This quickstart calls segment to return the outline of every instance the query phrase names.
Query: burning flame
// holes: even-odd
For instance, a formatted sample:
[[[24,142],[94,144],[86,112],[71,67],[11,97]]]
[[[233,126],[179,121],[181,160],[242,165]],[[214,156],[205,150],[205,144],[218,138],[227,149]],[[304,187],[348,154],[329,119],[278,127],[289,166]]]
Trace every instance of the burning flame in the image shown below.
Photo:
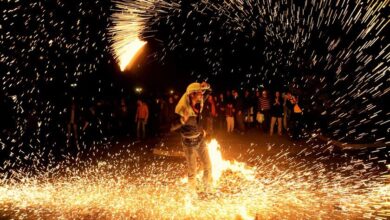
[[[130,43],[125,46],[120,48],[118,51],[118,56],[119,64],[121,71],[124,71],[127,66],[131,67],[132,63],[133,63],[137,53],[138,52],[142,49],[147,42],[145,41],[143,41],[138,38],[135,39],[130,42]]]
[[[209,157],[210,157],[211,163],[212,172],[213,186],[217,186],[219,181],[221,177],[224,172],[229,170],[235,173],[241,173],[246,180],[255,180],[255,171],[253,168],[249,168],[243,163],[235,161],[231,162],[223,159],[221,151],[220,146],[216,139],[212,139],[207,145]],[[255,217],[248,214],[247,210],[245,206],[241,206],[238,211],[239,211],[238,215],[238,219],[246,220],[255,219]]]
[[[237,219],[247,220],[251,220],[255,219],[255,216],[250,215],[247,210],[246,207],[243,206],[239,208],[239,215]]]
[[[314,170],[312,165],[298,169],[291,166],[301,166],[303,165],[280,155],[285,155],[285,151],[267,159],[261,158],[254,168],[249,167],[242,163],[223,160],[220,146],[215,139],[207,144],[212,163],[212,178],[218,190],[215,194],[205,198],[202,194],[191,194],[177,178],[182,174],[183,163],[172,165],[151,163],[142,167],[131,168],[129,164],[137,166],[140,156],[135,154],[129,157],[129,151],[121,152],[128,157],[114,157],[109,160],[85,167],[70,168],[65,176],[59,175],[57,171],[49,172],[35,178],[23,173],[14,173],[12,178],[0,176],[0,216],[20,218],[34,219],[47,218],[71,219],[75,218],[116,219],[128,218],[137,219],[295,219],[304,219],[315,217],[322,219],[356,219],[367,218],[388,219],[390,215],[390,196],[389,175],[380,175],[368,181],[358,174],[343,176],[339,172],[327,171],[320,166]],[[285,170],[279,165],[287,159],[289,165]],[[346,167],[342,169],[350,171],[350,167]],[[69,168],[61,166],[61,170]]]
[[[220,149],[220,145],[218,143],[215,139],[212,139],[207,145],[210,158],[211,162],[212,171],[213,185],[216,186],[223,172],[229,170],[233,172],[237,172],[243,175],[243,177],[247,180],[254,180],[255,178],[255,169],[253,168],[249,168],[243,163],[235,161],[232,162],[224,160],[221,153]]]
[[[113,12],[112,18],[114,22],[112,27],[110,27],[110,31],[112,35],[112,49],[116,59],[120,67],[121,71],[124,71],[127,66],[131,67],[131,65],[140,49],[148,42],[140,40],[139,36],[145,31],[145,24],[149,18],[139,16],[143,11],[147,10],[154,5],[154,1],[144,1],[139,4],[137,2],[129,3],[130,5],[125,4],[128,2],[115,1],[117,9]]]
[[[184,200],[185,204],[184,205],[186,213],[190,213],[194,208],[193,200],[191,199],[193,199],[190,194],[186,194],[185,197],[185,202]]]

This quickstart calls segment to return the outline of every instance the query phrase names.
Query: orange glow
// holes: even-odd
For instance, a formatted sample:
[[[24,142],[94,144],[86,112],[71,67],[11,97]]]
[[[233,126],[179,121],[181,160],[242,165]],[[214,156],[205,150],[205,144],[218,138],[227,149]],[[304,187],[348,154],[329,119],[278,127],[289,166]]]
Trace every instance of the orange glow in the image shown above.
[[[236,161],[231,162],[229,161],[223,160],[222,155],[220,150],[220,146],[216,140],[212,139],[207,145],[210,158],[211,161],[212,173],[213,182],[214,186],[218,184],[218,180],[219,180],[223,172],[229,170],[236,173],[241,173],[239,174],[243,175],[244,179],[250,180],[254,180],[255,178],[255,170],[254,168],[250,168],[245,165],[245,163],[241,163]]]
[[[0,213],[11,218],[36,219],[72,219],[76,218],[101,219],[240,219],[306,219],[315,216],[319,219],[360,219],[367,218],[390,219],[390,192],[389,177],[385,175],[373,176],[370,181],[357,174],[346,176],[342,173],[328,171],[321,166],[317,169],[297,163],[284,153],[268,158],[258,158],[254,166],[250,167],[244,163],[223,160],[219,145],[215,139],[207,144],[212,161],[213,176],[216,189],[209,195],[189,191],[184,179],[177,178],[182,175],[183,163],[152,163],[134,172],[131,166],[141,159],[138,155],[126,150],[108,160],[100,161],[95,165],[90,164],[85,167],[69,167],[61,165],[54,170],[32,178],[31,174],[15,172],[13,179],[0,178]],[[288,168],[283,168],[282,160],[290,162]],[[58,171],[68,170],[65,176],[59,176]],[[341,169],[351,171],[350,166]]]
[[[131,68],[132,65],[136,59],[135,59],[141,50],[147,42],[145,41],[143,41],[138,38],[137,38],[133,40],[129,43],[129,44],[121,48],[121,52],[120,50],[119,53],[120,54],[118,58],[121,71],[123,71],[127,68]]]

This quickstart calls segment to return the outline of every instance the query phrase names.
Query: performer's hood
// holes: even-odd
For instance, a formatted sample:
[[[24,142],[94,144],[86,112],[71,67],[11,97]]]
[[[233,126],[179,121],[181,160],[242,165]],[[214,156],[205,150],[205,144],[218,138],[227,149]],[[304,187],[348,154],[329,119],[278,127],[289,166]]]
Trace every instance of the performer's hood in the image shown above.
[[[192,83],[187,87],[186,92],[188,95],[194,92],[202,91],[203,92],[207,90],[210,90],[210,85],[206,83],[199,83],[195,82],[193,83]]]
[[[184,116],[184,112],[188,110],[189,116],[196,116],[196,114],[193,110],[190,103],[190,98],[189,96],[191,93],[201,91],[201,92],[210,91],[211,89],[209,84],[205,83],[199,83],[195,82],[188,85],[188,86],[185,93],[183,95],[176,106],[175,111],[175,113],[179,114],[180,116]],[[203,102],[204,100],[202,99],[200,104],[201,106],[201,112],[203,108]]]

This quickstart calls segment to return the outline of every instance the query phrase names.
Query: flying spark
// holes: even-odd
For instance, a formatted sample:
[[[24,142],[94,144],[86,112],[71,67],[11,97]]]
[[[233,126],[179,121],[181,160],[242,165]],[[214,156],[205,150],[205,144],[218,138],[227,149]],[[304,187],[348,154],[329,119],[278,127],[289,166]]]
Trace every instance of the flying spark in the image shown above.
[[[129,217],[138,219],[163,218],[189,219],[187,218],[206,219],[222,218],[227,219],[257,219],[272,218],[303,219],[315,216],[322,219],[369,218],[385,219],[390,216],[390,192],[388,175],[374,175],[368,165],[365,171],[353,168],[365,163],[356,161],[330,172],[319,160],[310,164],[288,156],[288,151],[283,151],[271,157],[252,159],[252,168],[244,163],[237,170],[237,166],[223,159],[214,161],[213,168],[224,167],[215,185],[216,193],[204,198],[191,196],[186,185],[180,181],[184,168],[183,162],[175,163],[158,160],[144,167],[134,166],[136,161],[142,163],[140,157],[128,150],[121,153],[130,157],[123,159],[119,155],[83,169],[63,167],[59,170],[68,169],[67,176],[62,176],[55,172],[37,177],[26,177],[15,173],[12,179],[4,180],[0,188],[0,206],[5,216],[24,216],[30,218],[43,218],[48,216],[58,218],[92,217],[97,219],[108,218],[116,219]],[[214,151],[218,144],[214,139],[208,146],[211,156],[221,156],[220,150]],[[230,164],[227,168],[223,164]]]

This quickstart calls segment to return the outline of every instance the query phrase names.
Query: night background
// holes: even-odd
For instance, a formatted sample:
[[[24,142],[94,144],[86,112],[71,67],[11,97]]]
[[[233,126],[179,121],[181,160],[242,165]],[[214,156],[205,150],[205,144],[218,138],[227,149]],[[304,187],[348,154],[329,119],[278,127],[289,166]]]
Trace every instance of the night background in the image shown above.
[[[44,0],[40,1],[1,1],[0,38],[0,72],[1,76],[0,103],[0,156],[2,180],[11,179],[14,171],[30,165],[27,176],[34,175],[64,162],[71,165],[80,159],[70,159],[68,154],[80,155],[68,149],[66,142],[66,126],[71,100],[76,100],[81,111],[86,111],[98,102],[101,109],[101,116],[107,120],[97,125],[97,137],[87,137],[104,148],[84,146],[83,151],[97,152],[125,139],[116,130],[110,131],[102,127],[114,120],[112,110],[124,97],[129,109],[129,123],[133,123],[137,98],[141,97],[151,105],[156,98],[167,98],[171,92],[181,96],[189,83],[206,81],[212,85],[214,95],[236,88],[241,95],[246,89],[254,94],[258,90],[290,92],[300,97],[300,104],[304,113],[305,142],[315,146],[319,143],[313,137],[318,135],[346,144],[364,144],[380,147],[355,153],[367,158],[371,151],[378,153],[384,167],[389,161],[389,54],[389,1],[322,0],[318,1],[290,0],[272,1],[260,0],[238,1],[217,0],[211,1],[150,0],[138,1],[83,0],[79,1]],[[122,72],[119,67],[116,52],[113,45],[120,37],[124,38],[129,35],[136,35],[147,43],[132,65]],[[133,20],[128,17],[141,17],[142,24],[140,29],[132,29]],[[127,137],[132,141],[135,136],[135,127],[131,126]],[[123,25],[129,32],[116,30],[117,24]],[[121,20],[116,16],[121,13],[130,16]],[[138,87],[144,89],[140,94],[134,90]],[[152,215],[141,216],[137,218],[156,217]],[[388,200],[389,191],[385,191]]]

